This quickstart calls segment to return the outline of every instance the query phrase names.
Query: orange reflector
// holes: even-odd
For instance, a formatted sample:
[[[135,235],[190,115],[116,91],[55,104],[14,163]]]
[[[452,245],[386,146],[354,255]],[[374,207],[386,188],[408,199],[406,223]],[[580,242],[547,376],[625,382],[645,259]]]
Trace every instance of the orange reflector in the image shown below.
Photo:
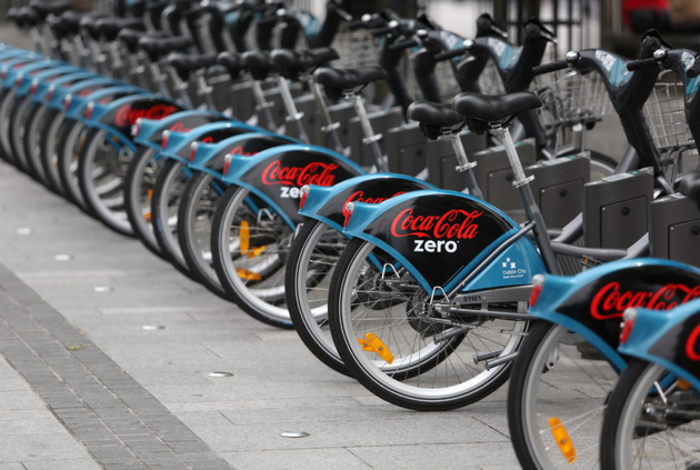
[[[239,234],[240,248],[241,255],[245,255],[248,254],[249,250],[250,243],[249,226],[248,222],[242,220]]]
[[[246,269],[236,268],[236,271],[239,277],[243,279],[255,281],[261,281],[262,279],[261,275],[258,273],[253,272]]]
[[[572,442],[565,428],[557,417],[553,417],[548,420],[554,438],[561,452],[570,464],[576,460],[576,453]]]
[[[680,390],[684,391],[688,390],[693,387],[692,386],[689,382],[683,379],[679,379],[677,382],[677,385]]]
[[[392,354],[389,350],[380,339],[370,332],[365,335],[365,338],[358,338],[358,342],[359,342],[363,350],[376,353],[389,364],[393,363],[394,358]]]
[[[250,259],[255,257],[259,255],[266,249],[266,245],[264,245],[260,247],[254,247],[248,250],[247,257]]]

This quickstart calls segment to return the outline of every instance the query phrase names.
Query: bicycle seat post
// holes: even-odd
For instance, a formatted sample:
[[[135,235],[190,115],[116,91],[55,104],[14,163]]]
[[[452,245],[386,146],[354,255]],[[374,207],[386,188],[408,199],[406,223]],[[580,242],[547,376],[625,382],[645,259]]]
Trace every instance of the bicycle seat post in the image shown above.
[[[375,134],[367,112],[364,103],[362,96],[353,91],[346,91],[343,96],[352,102],[358,116],[365,138],[361,141],[368,146],[373,157],[377,170],[384,173],[389,171],[387,160],[382,151],[379,142],[383,137],[381,133]]]
[[[534,176],[526,176],[508,128],[500,126],[492,128],[489,131],[500,140],[505,150],[514,173],[514,177],[513,186],[518,189],[522,197],[528,219],[536,222],[533,230],[535,238],[538,244],[542,258],[548,271],[553,274],[561,274],[559,265],[551,245],[544,219],[530,187],[530,181],[534,180]]]
[[[440,136],[440,140],[450,141],[459,165],[454,169],[461,174],[464,179],[470,194],[476,198],[484,200],[485,198],[477,182],[474,170],[478,163],[469,161],[461,139],[458,134],[454,133]]]
[[[169,73],[171,79],[173,83],[173,87],[176,92],[178,96],[178,100],[182,102],[186,106],[191,108],[192,104],[191,100],[187,92],[188,83],[180,77],[178,72],[174,66],[168,66],[167,69]]]
[[[313,94],[318,109],[325,124],[321,128],[320,130],[327,135],[330,142],[330,146],[337,152],[343,154],[344,150],[338,134],[338,130],[341,126],[340,122],[333,122],[325,100],[322,94],[319,84],[314,80],[313,75],[310,74],[305,78]]]
[[[280,73],[278,79],[281,96],[287,113],[285,120],[293,126],[297,138],[303,142],[308,144],[310,141],[301,121],[304,117],[304,113],[298,111],[290,90],[289,80]]]

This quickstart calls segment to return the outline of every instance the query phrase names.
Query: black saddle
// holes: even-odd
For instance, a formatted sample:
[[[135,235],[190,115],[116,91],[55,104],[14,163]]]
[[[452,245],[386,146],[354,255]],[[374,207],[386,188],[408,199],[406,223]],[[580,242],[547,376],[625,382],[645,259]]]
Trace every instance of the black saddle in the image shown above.
[[[271,52],[271,58],[273,62],[283,76],[291,80],[298,80],[300,74],[308,72],[317,67],[340,57],[334,49],[325,47],[313,49],[305,52],[298,52],[288,49],[276,49]]]
[[[19,9],[15,7],[10,7],[7,13],[7,17],[14,22],[20,28],[24,26],[23,20],[22,19],[20,14],[19,16]]]
[[[166,32],[158,31],[154,31],[148,32],[140,31],[129,29],[122,29],[118,34],[118,39],[122,41],[126,46],[130,53],[136,53],[138,48],[138,43],[141,38],[149,36],[152,37],[168,37],[168,34]]]
[[[681,180],[680,187],[680,192],[684,195],[698,204],[698,208],[700,211],[700,171],[695,171],[690,173]]]
[[[508,123],[519,113],[541,107],[542,103],[538,96],[529,92],[519,92],[497,96],[483,95],[471,92],[464,92],[457,95],[452,102],[452,108],[465,118],[469,127],[478,132],[482,132],[493,126],[504,125]]]
[[[30,27],[33,27],[37,25],[42,21],[38,13],[34,10],[28,7],[23,7],[19,9],[17,14],[19,19],[21,23]]]
[[[73,10],[69,10],[61,15],[60,19],[62,20],[64,28],[66,29],[68,34],[78,34],[80,31],[81,21],[83,17],[90,16],[95,16],[93,12],[85,13],[78,12]],[[97,15],[102,17],[102,14]]]
[[[88,15],[90,16],[82,16],[80,20],[80,27],[87,33],[89,37],[96,41],[99,41],[101,36],[101,32],[97,25],[98,20],[102,18],[103,16],[94,15],[96,16]]]
[[[113,41],[117,39],[119,32],[123,29],[128,29],[140,31],[146,31],[146,26],[142,19],[124,18],[101,18],[96,23],[97,28],[101,30],[104,38],[108,41]]]
[[[231,79],[235,79],[239,77],[241,73],[245,68],[242,62],[240,55],[229,52],[221,52],[217,57],[217,62],[225,68],[231,77]]]
[[[190,48],[193,44],[190,39],[183,37],[175,37],[161,38],[150,35],[141,38],[138,42],[138,47],[146,53],[152,62],[156,62],[161,58],[173,51],[184,51]]]
[[[463,116],[451,109],[449,105],[424,101],[418,101],[411,104],[408,108],[407,113],[407,117],[412,120],[419,122],[422,131],[429,139],[434,140],[443,134],[443,130],[454,131],[459,131],[464,125],[465,118]]]
[[[59,15],[67,11],[72,9],[72,4],[69,2],[31,2],[30,7],[39,15],[42,20],[51,14],[55,15]]]
[[[241,60],[245,68],[250,72],[254,79],[259,80],[264,80],[271,72],[275,72],[276,68],[270,59],[269,53],[261,51],[248,51],[241,54]]]
[[[160,62],[164,64],[174,67],[181,79],[186,80],[190,74],[198,70],[204,69],[217,63],[217,54],[192,54],[172,53]]]
[[[327,67],[318,68],[314,73],[314,78],[316,82],[324,86],[325,91],[329,98],[335,101],[339,99],[344,91],[348,91],[375,81],[386,78],[386,72],[381,68],[373,66],[350,69],[338,69]]]

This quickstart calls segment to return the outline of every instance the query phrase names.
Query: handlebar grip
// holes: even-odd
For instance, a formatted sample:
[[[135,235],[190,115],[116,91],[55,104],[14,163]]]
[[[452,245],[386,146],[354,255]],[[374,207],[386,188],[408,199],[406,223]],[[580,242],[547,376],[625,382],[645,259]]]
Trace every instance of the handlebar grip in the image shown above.
[[[686,71],[686,75],[691,79],[697,77],[700,73],[700,56],[696,56],[695,61],[695,63]]]
[[[442,61],[447,60],[465,55],[468,52],[462,47],[456,49],[438,54],[434,57],[436,61]]]
[[[347,27],[350,29],[358,29],[363,27],[364,25],[364,21],[362,20],[356,20],[347,23]]]
[[[532,71],[534,75],[539,75],[565,69],[568,67],[569,63],[567,60],[560,60],[533,67]]]
[[[627,62],[626,66],[627,70],[631,72],[642,69],[655,67],[658,68],[658,63],[657,59],[653,58],[634,60]]]
[[[400,41],[391,45],[388,49],[391,51],[395,51],[405,49],[416,46],[420,45],[419,41],[413,38],[405,40],[401,41]]]
[[[390,33],[394,31],[394,28],[390,27],[391,26],[388,26],[384,27],[372,30],[371,32],[373,36],[382,36],[386,34]]]

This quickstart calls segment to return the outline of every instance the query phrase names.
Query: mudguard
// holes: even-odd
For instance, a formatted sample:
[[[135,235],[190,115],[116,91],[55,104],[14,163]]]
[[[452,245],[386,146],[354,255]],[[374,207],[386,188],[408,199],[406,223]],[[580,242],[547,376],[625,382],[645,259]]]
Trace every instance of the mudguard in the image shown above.
[[[329,187],[311,185],[303,206],[299,211],[300,215],[323,222],[335,229],[342,232],[345,219],[347,215],[346,204],[350,202],[362,202],[372,204],[377,204],[405,193],[412,191],[437,188],[429,183],[406,175],[388,173],[358,176]]]
[[[205,141],[211,143],[219,142],[231,137],[256,131],[259,129],[240,122],[221,121],[197,127],[187,132],[175,132],[171,134],[167,141],[165,146],[157,158],[165,157],[169,159],[174,159],[188,165],[192,157],[192,151],[191,144],[196,141]]]
[[[24,81],[25,77],[31,77],[35,76],[40,72],[48,68],[56,68],[70,64],[64,62],[46,58],[41,59],[15,58],[7,62],[0,73],[0,79],[2,79],[2,87],[8,89],[15,89]]]
[[[616,351],[619,344],[620,322],[624,309],[631,307],[644,307],[656,310],[667,310],[700,297],[700,270],[677,262],[658,259],[631,259],[607,263],[570,277],[547,275],[536,303],[528,312],[532,315],[563,326],[581,336],[596,347],[619,372],[625,367],[625,362]]]
[[[276,147],[261,152],[254,156],[233,155],[223,178],[224,183],[237,185],[246,188],[272,206],[290,226],[294,227],[303,221],[304,217],[298,214],[301,193],[300,188],[308,183],[323,186],[330,186],[364,173],[360,167],[348,159],[330,150],[321,147],[294,144]]]
[[[67,84],[60,86],[56,86],[50,96],[46,96],[49,108],[60,111],[65,111],[66,107],[66,100],[71,101],[73,96],[84,97],[95,91],[112,86],[122,85],[127,86],[129,85],[109,77],[96,76],[92,74],[95,78],[89,78],[75,83]],[[69,95],[71,95],[70,99],[65,98]]]
[[[18,83],[16,92],[18,96],[26,96],[35,93],[40,83],[50,84],[52,82],[69,74],[81,71],[79,68],[71,65],[63,65],[47,69],[43,69],[34,74],[30,74],[22,75],[22,80],[18,74],[17,84]]]
[[[200,142],[195,151],[191,155],[189,166],[192,170],[208,173],[217,178],[221,179],[227,167],[227,155],[249,157],[274,147],[292,144],[302,144],[294,138],[271,133],[266,131],[261,132],[251,132],[227,138],[215,144]]]
[[[496,259],[477,273],[471,273],[482,261],[502,243],[519,231],[519,226],[499,210],[485,202],[462,193],[442,190],[422,190],[398,196],[379,204],[356,203],[349,221],[343,231],[350,236],[370,241],[400,261],[429,293],[438,287],[450,293],[468,273],[477,275],[462,289],[467,291],[480,289],[529,284],[533,275],[544,271],[544,266],[531,242],[523,236]]]
[[[87,106],[89,102],[98,102],[106,104],[124,97],[137,95],[144,96],[153,96],[150,92],[141,89],[130,85],[121,85],[117,86],[112,86],[100,89],[83,96],[76,94],[66,95],[64,101],[64,109],[66,113],[66,118],[76,120],[84,123],[88,123]]]
[[[688,381],[696,391],[700,390],[700,298],[670,310],[652,310],[644,308],[638,309],[638,314],[627,339],[618,349],[619,353],[663,366],[675,376],[680,377]]]
[[[238,122],[237,120],[229,118],[220,113],[206,110],[186,110],[172,114],[161,120],[143,119],[134,138],[134,142],[141,145],[157,149],[161,147],[163,131],[167,130],[174,132],[185,133],[200,126],[212,123],[225,121]]]
[[[171,99],[155,96],[134,95],[121,98],[105,105],[95,101],[88,102],[88,107],[93,106],[92,114],[86,123],[87,126],[103,130],[118,138],[121,142],[134,150],[136,149],[131,132],[132,127],[138,118],[160,120],[172,114],[185,109],[183,106]]]
[[[37,82],[35,86],[33,82],[32,84],[30,92],[33,101],[35,101],[47,106],[50,102],[57,89],[61,89],[65,90],[74,84],[87,80],[93,79],[97,76],[94,73],[88,72],[81,69],[75,71],[53,79],[39,82]]]

